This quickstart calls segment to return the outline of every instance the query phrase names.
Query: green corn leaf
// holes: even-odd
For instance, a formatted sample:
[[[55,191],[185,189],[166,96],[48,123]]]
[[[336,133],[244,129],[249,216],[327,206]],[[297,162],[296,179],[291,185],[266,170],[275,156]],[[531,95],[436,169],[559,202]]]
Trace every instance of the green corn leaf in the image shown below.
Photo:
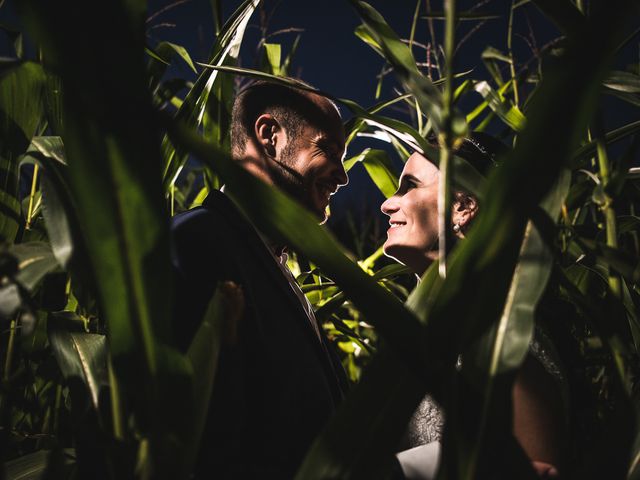
[[[628,93],[640,93],[640,76],[629,72],[621,71],[614,71],[604,80],[603,85],[608,88],[616,91]]]
[[[9,242],[14,242],[21,220],[21,210],[18,198],[18,159],[26,151],[38,125],[42,122],[44,114],[44,104],[43,100],[47,76],[40,65],[30,62],[25,62],[12,67],[0,77],[0,235]]]
[[[511,62],[510,58],[504,53],[492,46],[488,46],[481,54],[482,61],[494,80],[499,86],[503,86],[504,82],[501,71],[497,62],[504,62],[508,64]]]
[[[585,17],[571,1],[567,0],[532,0],[535,5],[557,26],[562,33],[567,34],[577,33],[575,32],[585,24]]]
[[[28,242],[30,243],[16,244],[11,247],[10,252],[18,259],[19,265],[19,271],[15,279],[29,291],[33,292],[47,274],[60,269],[60,266],[54,255],[50,246],[44,242]]]
[[[123,402],[112,405],[120,418],[134,415],[139,434],[150,446],[150,455],[139,458],[141,469],[152,463],[169,477],[179,471],[184,457],[181,453],[169,455],[162,451],[165,439],[179,422],[186,409],[166,407],[175,397],[165,394],[173,390],[165,384],[188,384],[188,371],[177,352],[163,346],[162,341],[169,343],[171,306],[171,296],[168,224],[160,178],[158,138],[144,64],[144,43],[143,22],[129,23],[128,5],[123,0],[110,2],[101,8],[101,15],[112,22],[77,22],[76,18],[89,18],[93,15],[90,4],[46,4],[31,1],[21,2],[25,22],[60,76],[64,90],[75,94],[64,96],[64,137],[70,189],[96,281],[99,308],[109,333],[109,346],[114,372],[122,391]],[[113,23],[119,25],[117,37],[112,35]],[[71,17],[66,14],[71,7],[77,14]],[[103,53],[96,57],[95,48]]]
[[[183,59],[184,61],[194,73],[198,73],[192,59],[185,47],[169,42],[161,42],[157,47],[157,51],[161,52],[161,54],[165,53],[169,49],[175,53],[179,57]]]
[[[405,429],[409,418],[424,395],[424,385],[414,376],[393,356],[383,350],[376,355],[365,371],[360,381],[345,400],[327,428],[315,441],[297,474],[295,479],[353,479],[388,478],[393,464],[393,454]]]
[[[52,471],[64,476],[60,478],[68,478],[75,474],[75,449],[66,449],[62,452],[55,450],[39,450],[33,453],[23,455],[4,464],[5,474],[7,480],[41,480],[47,478]],[[61,469],[52,469],[50,465],[55,464],[60,460],[60,465]],[[58,456],[63,457],[58,460]]]
[[[494,349],[495,367],[490,371],[493,375],[518,368],[526,355],[533,331],[535,309],[543,293],[551,273],[553,261],[553,253],[533,224],[529,221],[512,281],[500,322],[497,327]],[[542,208],[552,219],[557,218],[560,213],[560,209],[568,193],[571,177],[567,169],[561,175],[555,187],[542,203]],[[498,341],[499,335],[504,335],[502,346]]]
[[[460,21],[478,21],[498,19],[501,18],[499,15],[491,15],[491,14],[474,11],[473,12],[458,12],[456,15],[456,19]],[[419,18],[425,19],[445,20],[445,12],[432,12],[429,14],[424,15]]]
[[[189,54],[185,48],[179,45],[169,42],[160,42],[153,51],[148,47],[144,50],[150,55],[151,59],[148,64],[148,71],[150,90],[155,93],[160,85],[160,82],[167,69],[176,57],[182,58],[189,67],[195,72],[197,72],[194,64]]]
[[[62,85],[59,77],[47,71],[46,79],[45,96],[44,100],[47,121],[52,135],[61,135],[63,128],[62,103]]]
[[[237,58],[247,25],[260,0],[245,0],[227,21],[219,34],[208,63],[220,66],[230,63],[234,63]],[[218,79],[217,71],[204,70],[201,74],[176,114],[176,118],[186,123],[195,130],[200,126],[205,115],[210,96]],[[163,172],[163,181],[165,192],[169,192],[169,187],[175,180],[182,166],[186,160],[186,154],[176,151],[166,136],[161,147],[165,164]],[[228,100],[228,96],[224,97]]]
[[[55,322],[49,322],[49,340],[56,360],[67,382],[73,379],[79,379],[86,387],[95,410],[99,408],[99,398],[100,390],[108,386],[107,353],[106,337],[102,335],[80,332],[70,332],[54,327]]]
[[[366,116],[361,113],[346,123],[345,128],[347,139],[346,144],[348,145],[362,129],[366,124],[364,119]],[[384,109],[400,101],[407,101],[414,96],[408,93],[379,103],[367,109],[365,114],[375,114]],[[414,129],[410,126],[410,130],[404,131],[414,137],[424,137],[429,130],[427,128],[424,133],[413,133]],[[453,78],[461,78],[471,73],[471,70],[455,74]],[[352,108],[353,114],[363,110],[361,106]],[[445,80],[441,79],[433,82],[434,86],[442,84]],[[468,84],[469,80],[465,80],[459,88],[462,90]],[[339,102],[341,99],[333,99]],[[345,106],[349,106],[346,102]]]
[[[43,215],[48,228],[49,237],[54,254],[61,265],[66,268],[71,257],[73,245],[69,223],[65,209],[60,207],[61,200],[59,196],[63,192],[68,193],[69,188],[66,176],[63,144],[60,137],[35,137],[27,152],[23,158],[20,164],[36,164],[44,170],[44,178],[42,178],[40,187],[45,204],[43,208]]]
[[[615,248],[599,242],[589,239],[576,237],[575,240],[585,251],[595,255],[598,260],[609,267],[613,269],[624,277],[629,283],[634,284],[640,282],[640,261],[633,255],[618,248]]]
[[[609,132],[605,136],[605,143],[609,145],[635,134],[640,131],[640,119],[639,121],[633,122]],[[573,155],[572,168],[582,164],[586,160],[592,157],[596,152],[596,142],[592,141],[582,146],[575,151]]]
[[[400,275],[412,273],[412,271],[407,267],[403,265],[399,264],[392,264],[384,267],[377,271],[373,276],[374,279],[379,280],[392,278]]]
[[[621,235],[625,233],[637,231],[640,227],[640,217],[635,216],[631,215],[624,215],[617,218],[618,234]]]
[[[494,90],[486,81],[476,82],[474,88],[485,100],[492,111],[494,111],[503,122],[515,131],[518,132],[523,131],[526,121],[525,117],[516,105],[512,105],[508,100],[503,99],[501,95]]]
[[[408,46],[404,44],[398,36],[390,27],[379,13],[366,2],[358,0],[350,0],[364,24],[364,30],[360,29],[360,35],[364,31],[371,40],[369,44],[377,45],[377,49],[394,69],[405,90],[413,94],[422,110],[433,123],[434,128],[438,133],[442,128],[443,124],[442,111],[442,97],[438,89],[417,69],[415,60]],[[466,124],[458,112],[453,112],[452,123],[456,137],[464,135],[466,131]]]
[[[368,148],[355,158],[355,162],[361,162],[372,180],[385,197],[388,198],[394,194],[398,188],[398,175],[393,172],[393,168],[390,160],[386,152],[382,150],[377,150]]]
[[[369,32],[369,31],[365,25],[358,25],[354,31],[355,35],[368,45],[381,56],[384,57],[383,51],[380,45],[376,40]]]
[[[277,76],[281,75],[281,44],[264,43],[264,48],[266,60],[266,64],[269,72]]]
[[[471,384],[484,384],[482,397],[471,396],[470,400],[477,403],[471,406],[464,396],[459,398],[454,408],[460,411],[477,409],[480,415],[477,421],[480,427],[477,431],[478,440],[465,446],[463,455],[468,458],[475,459],[479,458],[483,443],[481,437],[488,425],[492,424],[491,404],[502,404],[511,400],[511,383],[503,380],[505,375],[512,374],[521,366],[528,352],[534,329],[534,315],[536,307],[546,287],[553,266],[553,254],[536,227],[529,221],[525,231],[518,259],[500,319],[488,332],[480,337],[465,354],[463,361],[463,374]],[[562,204],[568,192],[571,176],[568,170],[564,170],[555,186],[542,203],[544,211],[552,218],[557,218]],[[452,422],[448,434],[460,438],[468,438],[469,426],[459,422]],[[482,406],[478,405],[478,401],[482,402]],[[468,468],[474,468],[471,463]]]
[[[631,93],[620,91],[608,89],[607,91],[610,95],[620,99],[634,106],[640,107],[640,94],[635,93]]]
[[[297,35],[295,40],[294,40],[293,44],[289,53],[282,64],[281,71],[281,75],[288,76],[291,64],[296,53],[298,48],[301,37],[301,35]]]
[[[169,66],[170,65],[170,61],[166,60],[161,56],[153,49],[152,48],[147,46],[146,48],[145,46],[145,53],[151,57],[152,58],[165,65],[165,66]]]
[[[40,189],[42,196],[42,211],[49,241],[54,255],[60,265],[70,273],[74,289],[74,293],[82,305],[91,305],[95,297],[96,287],[95,273],[92,269],[85,238],[78,217],[76,202],[72,195],[69,179],[69,174],[63,145],[60,137],[34,137],[32,142],[26,154],[22,157],[21,164],[30,163],[38,165],[41,170],[40,183]]]
[[[640,349],[640,321],[637,314],[637,311],[628,282],[623,278],[621,282],[622,288],[622,298],[621,300],[625,308],[625,311],[628,319],[629,327],[633,343],[633,347],[637,353]]]
[[[486,100],[481,103],[471,112],[466,116],[466,121],[469,123],[479,116],[483,112],[489,107],[489,100]],[[512,81],[510,80],[505,83],[498,89],[497,93],[500,99],[502,99],[505,92],[511,87]]]
[[[192,432],[187,439],[188,444],[186,450],[190,454],[186,462],[187,466],[186,470],[190,471],[195,461],[201,436],[204,429],[216,372],[221,345],[224,338],[225,322],[226,321],[223,300],[223,294],[218,287],[210,303],[200,326],[195,334],[187,353],[187,358],[194,373],[193,392],[194,399]]]

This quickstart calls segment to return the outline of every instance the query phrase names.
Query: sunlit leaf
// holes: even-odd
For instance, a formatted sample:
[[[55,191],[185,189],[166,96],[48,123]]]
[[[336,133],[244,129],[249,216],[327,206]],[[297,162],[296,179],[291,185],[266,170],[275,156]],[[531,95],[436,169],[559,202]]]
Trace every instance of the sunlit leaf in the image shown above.
[[[367,149],[355,158],[355,161],[363,164],[367,172],[373,181],[387,199],[394,194],[398,188],[398,176],[394,172],[389,158],[386,152],[381,150]]]
[[[264,43],[264,47],[267,64],[271,73],[275,75],[281,75],[281,44]]]
[[[412,93],[418,102],[422,110],[433,123],[435,130],[439,132],[443,127],[442,108],[442,97],[439,90],[417,69],[415,60],[408,46],[404,44],[379,13],[366,2],[358,0],[351,0],[352,4],[363,21],[368,36],[378,45],[380,52],[388,63],[394,67],[395,72],[406,91]],[[457,136],[462,136],[466,131],[466,124],[457,112],[453,112],[452,125],[459,130],[453,133]]]
[[[209,63],[220,66],[234,61],[238,57],[240,46],[244,37],[244,33],[251,16],[261,0],[245,0],[227,21],[218,36],[217,41],[209,58]],[[214,70],[205,70],[201,74],[176,114],[176,118],[189,124],[192,128],[197,129],[202,123],[210,96],[218,78],[218,73]],[[173,183],[186,159],[186,155],[182,152],[177,152],[166,136],[163,140],[162,149],[165,164],[163,172],[163,180],[165,191],[169,190],[169,185]]]
[[[512,105],[508,100],[502,98],[501,95],[494,91],[486,81],[477,82],[474,88],[487,102],[489,107],[497,114],[499,118],[515,131],[519,132],[523,130],[526,122],[526,119],[522,113],[516,105]]]

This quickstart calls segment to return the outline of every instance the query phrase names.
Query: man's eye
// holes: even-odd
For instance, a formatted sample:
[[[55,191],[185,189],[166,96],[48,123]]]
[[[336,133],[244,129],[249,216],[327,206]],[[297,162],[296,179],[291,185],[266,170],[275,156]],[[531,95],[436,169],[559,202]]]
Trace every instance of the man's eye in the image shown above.
[[[408,180],[406,183],[406,189],[409,190],[413,188],[417,187],[417,185],[414,181]]]

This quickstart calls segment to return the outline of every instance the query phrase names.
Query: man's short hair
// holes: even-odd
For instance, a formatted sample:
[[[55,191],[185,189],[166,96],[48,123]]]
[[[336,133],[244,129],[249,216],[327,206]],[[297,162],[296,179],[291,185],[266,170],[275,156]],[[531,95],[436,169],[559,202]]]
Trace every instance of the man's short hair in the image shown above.
[[[231,143],[232,153],[237,154],[243,152],[247,143],[254,134],[253,130],[256,119],[261,115],[267,113],[272,114],[285,129],[289,138],[296,143],[304,126],[311,126],[321,129],[327,127],[327,123],[331,121],[333,116],[339,120],[340,114],[337,106],[332,101],[325,97],[326,102],[318,102],[314,93],[293,87],[266,81],[257,81],[248,86],[238,94],[233,105],[231,125]]]

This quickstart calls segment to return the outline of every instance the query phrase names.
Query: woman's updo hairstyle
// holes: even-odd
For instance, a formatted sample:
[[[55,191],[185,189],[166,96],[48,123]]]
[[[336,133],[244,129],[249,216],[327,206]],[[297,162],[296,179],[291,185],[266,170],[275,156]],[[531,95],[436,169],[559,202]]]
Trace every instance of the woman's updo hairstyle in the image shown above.
[[[468,161],[480,173],[485,176],[489,174],[493,167],[497,166],[497,159],[509,151],[509,148],[502,142],[488,134],[481,132],[472,132],[469,136],[464,138],[461,144],[454,153],[458,156]]]
[[[498,165],[498,159],[510,150],[509,148],[499,140],[488,134],[481,132],[471,132],[468,136],[463,139],[459,146],[454,152],[454,154],[464,159],[480,173],[486,177],[494,167]],[[438,140],[435,134],[431,133],[426,139],[434,147],[439,148]]]
[[[498,160],[510,150],[505,144],[488,134],[481,132],[471,132],[460,144],[454,152],[454,154],[464,159],[481,174],[486,177],[498,164]],[[452,193],[457,203],[470,209],[475,212],[478,208],[478,199],[473,195],[465,191],[457,190]],[[427,141],[435,147],[439,148],[436,135],[427,136]],[[470,227],[471,222],[463,227],[463,232]]]

